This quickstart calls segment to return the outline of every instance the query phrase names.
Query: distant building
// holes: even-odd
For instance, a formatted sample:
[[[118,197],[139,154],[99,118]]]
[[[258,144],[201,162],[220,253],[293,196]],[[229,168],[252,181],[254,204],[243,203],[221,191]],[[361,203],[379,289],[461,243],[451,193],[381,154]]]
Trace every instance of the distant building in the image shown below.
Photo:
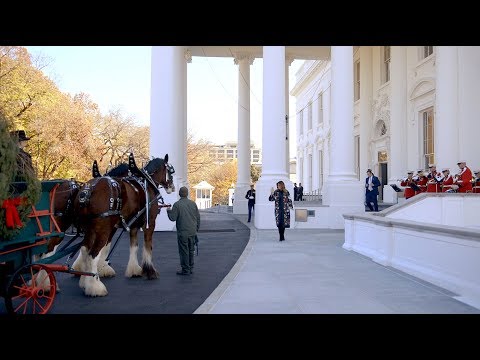
[[[219,162],[223,162],[230,161],[237,158],[237,142],[227,142],[222,145],[213,145],[210,151],[211,157],[215,159]],[[262,159],[262,154],[261,149],[256,147],[252,142],[250,148],[250,163],[257,166],[261,165]]]

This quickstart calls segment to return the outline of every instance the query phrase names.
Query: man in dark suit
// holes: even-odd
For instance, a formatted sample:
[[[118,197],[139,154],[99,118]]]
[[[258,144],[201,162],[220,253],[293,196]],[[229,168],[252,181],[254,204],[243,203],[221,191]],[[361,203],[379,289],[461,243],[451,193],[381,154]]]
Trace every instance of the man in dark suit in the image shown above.
[[[253,209],[254,211],[255,199],[255,191],[254,186],[252,183],[251,186],[250,190],[247,191],[245,198],[248,199],[248,222],[251,222],[251,214]]]
[[[297,197],[298,201],[303,201],[303,187],[301,183],[299,183],[299,186],[297,192]]]
[[[367,169],[367,177],[365,182],[365,186],[366,190],[365,195],[367,206],[369,207],[370,211],[373,211],[378,212],[378,206],[377,197],[379,193],[378,192],[378,188],[381,184],[378,178],[379,177],[374,176],[374,175],[371,169]],[[373,202],[373,206],[372,208],[372,204]]]

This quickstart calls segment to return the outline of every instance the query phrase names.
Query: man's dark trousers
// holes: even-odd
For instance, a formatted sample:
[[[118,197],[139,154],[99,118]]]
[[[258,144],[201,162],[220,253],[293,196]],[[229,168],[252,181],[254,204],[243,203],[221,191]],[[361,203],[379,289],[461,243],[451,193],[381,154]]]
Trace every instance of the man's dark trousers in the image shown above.
[[[378,212],[378,208],[377,195],[374,191],[369,191],[367,190],[366,194],[366,198],[367,206],[369,207],[370,211],[373,211]],[[372,206],[371,202],[372,204],[373,202],[373,208]]]
[[[250,200],[248,200],[248,222],[252,221],[251,220],[251,215],[253,209],[254,211],[254,205],[255,205],[254,201]]]
[[[195,244],[194,246],[195,239],[195,235],[191,236],[185,235],[187,234],[177,233],[177,237],[181,268],[182,266],[182,271],[187,272],[193,272],[195,249]]]

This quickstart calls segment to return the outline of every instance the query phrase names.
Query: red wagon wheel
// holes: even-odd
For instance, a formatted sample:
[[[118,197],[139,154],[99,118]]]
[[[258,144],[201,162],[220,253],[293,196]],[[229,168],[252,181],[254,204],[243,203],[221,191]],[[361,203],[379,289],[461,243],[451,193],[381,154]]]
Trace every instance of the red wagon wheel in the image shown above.
[[[18,314],[46,314],[53,304],[56,292],[56,279],[52,270],[45,266],[40,264],[29,264],[19,269],[12,277],[7,288],[7,293],[5,297],[5,303],[9,313]]]

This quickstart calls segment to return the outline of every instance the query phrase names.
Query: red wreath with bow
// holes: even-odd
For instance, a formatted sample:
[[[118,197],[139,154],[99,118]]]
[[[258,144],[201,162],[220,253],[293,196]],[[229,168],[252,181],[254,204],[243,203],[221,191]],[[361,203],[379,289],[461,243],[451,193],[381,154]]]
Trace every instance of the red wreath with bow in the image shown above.
[[[3,201],[2,208],[5,209],[5,220],[7,228],[12,229],[16,227],[22,227],[23,225],[20,218],[17,208],[20,205],[26,200],[22,197],[15,197],[17,198],[7,199]]]

